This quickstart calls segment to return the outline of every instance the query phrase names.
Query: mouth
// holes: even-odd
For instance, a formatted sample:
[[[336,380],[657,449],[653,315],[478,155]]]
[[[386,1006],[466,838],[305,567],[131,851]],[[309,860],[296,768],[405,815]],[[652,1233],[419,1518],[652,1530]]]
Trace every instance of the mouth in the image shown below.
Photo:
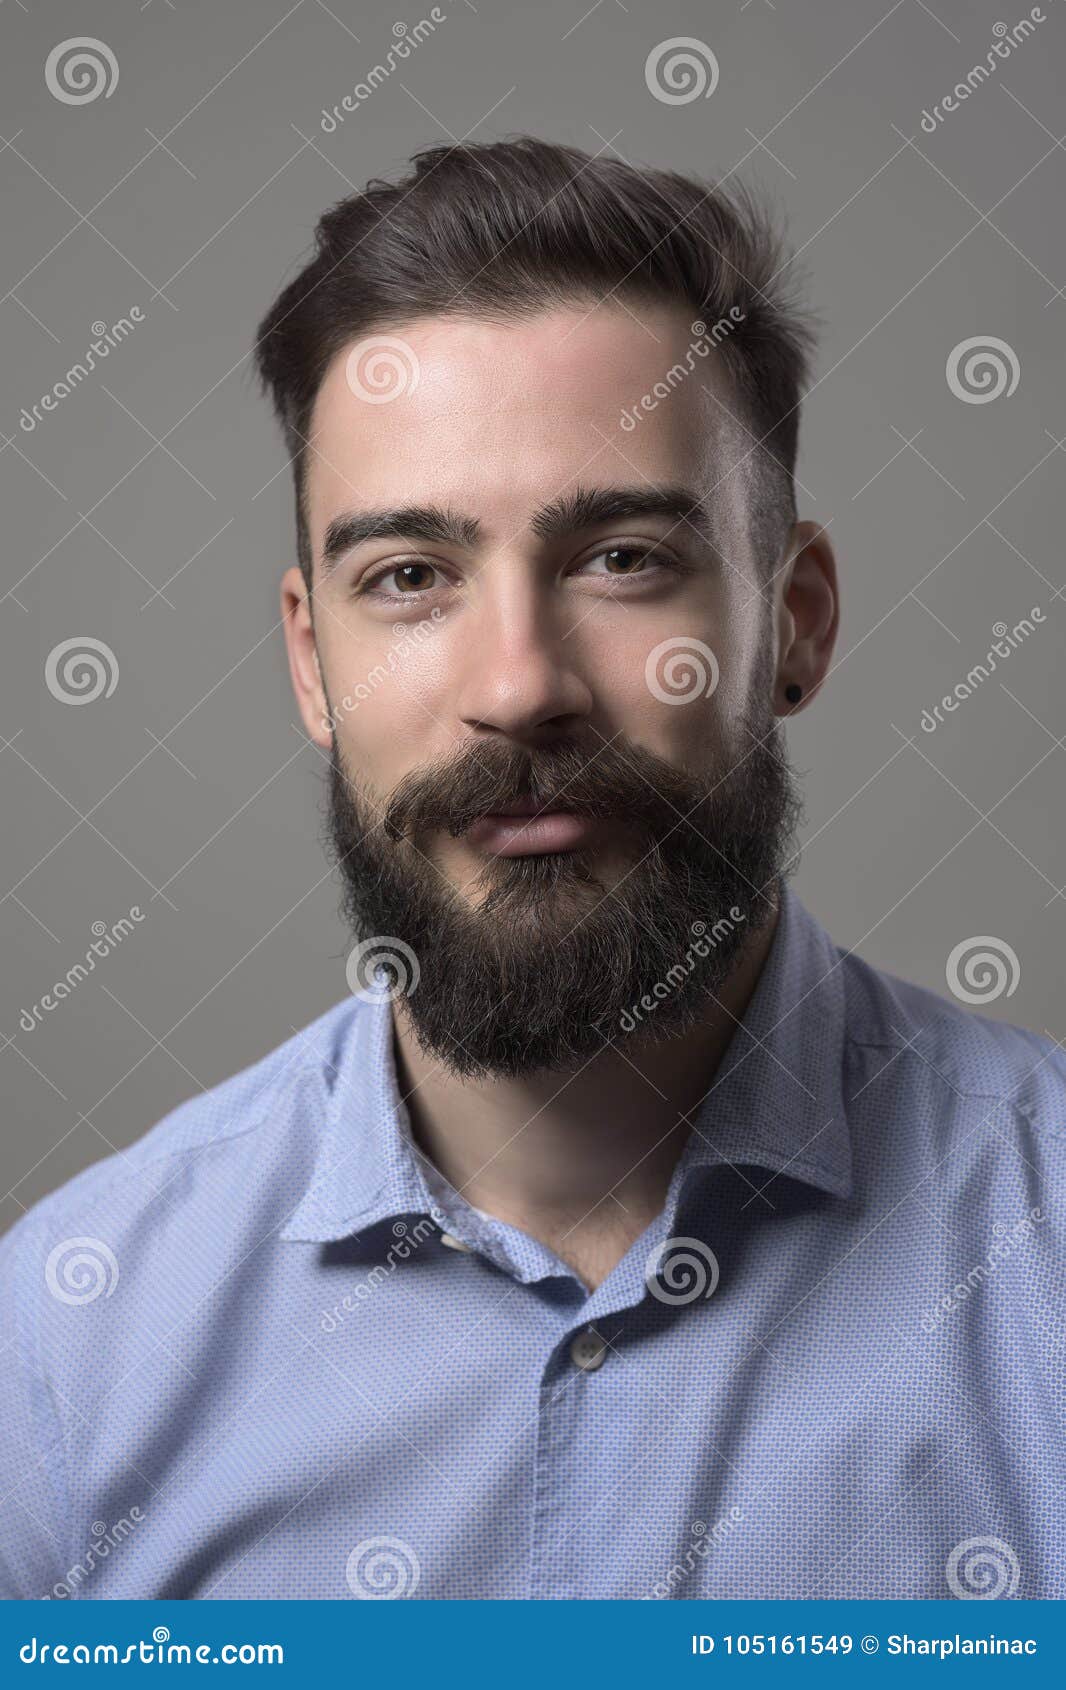
[[[474,846],[494,855],[510,857],[532,854],[545,854],[575,850],[592,842],[596,834],[596,819],[564,808],[552,808],[549,801],[517,799],[508,802],[506,809],[481,815],[465,830],[465,838]]]

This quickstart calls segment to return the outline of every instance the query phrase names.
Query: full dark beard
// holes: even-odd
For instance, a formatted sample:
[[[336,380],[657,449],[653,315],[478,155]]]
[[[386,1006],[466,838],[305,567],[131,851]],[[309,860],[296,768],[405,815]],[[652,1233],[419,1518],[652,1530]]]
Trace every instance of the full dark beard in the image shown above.
[[[635,1037],[671,1038],[689,1029],[718,994],[751,934],[771,918],[802,808],[781,732],[770,713],[759,723],[743,720],[738,744],[722,768],[692,776],[647,750],[618,739],[592,750],[568,742],[540,750],[483,742],[448,762],[408,775],[383,807],[361,797],[334,740],[330,787],[329,839],[344,881],[344,913],[358,939],[378,939],[388,981],[389,940],[399,940],[415,954],[417,972],[408,967],[404,1007],[422,1050],[464,1078],[525,1075],[541,1070],[573,1070],[609,1042]],[[424,833],[436,829],[459,836],[476,817],[522,796],[546,803],[556,795],[567,810],[614,819],[612,850],[625,853],[609,885],[596,878],[596,853],[590,850],[490,859],[466,895],[455,890],[430,860]],[[653,1010],[634,1019],[631,1010],[647,997]]]

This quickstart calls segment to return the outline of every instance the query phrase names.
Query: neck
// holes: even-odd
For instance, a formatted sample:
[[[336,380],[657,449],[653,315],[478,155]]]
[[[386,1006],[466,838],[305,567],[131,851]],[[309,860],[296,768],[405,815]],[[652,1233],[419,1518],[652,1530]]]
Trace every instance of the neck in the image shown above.
[[[672,1173],[692,1129],[692,1120],[751,998],[776,931],[778,907],[770,918],[749,940],[734,969],[702,1019],[684,1035],[664,1041],[610,1045],[578,1069],[475,1082],[464,1081],[419,1048],[400,1001],[394,1023],[397,1076],[417,1146],[471,1205],[515,1226],[548,1245],[590,1285],[597,1283],[662,1209]]]

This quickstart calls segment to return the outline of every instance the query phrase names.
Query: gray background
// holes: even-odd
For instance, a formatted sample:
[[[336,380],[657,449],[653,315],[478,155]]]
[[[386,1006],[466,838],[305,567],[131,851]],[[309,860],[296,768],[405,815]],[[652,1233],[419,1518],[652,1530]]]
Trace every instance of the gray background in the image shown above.
[[[822,697],[789,731],[809,804],[797,890],[842,945],[945,994],[947,956],[968,937],[990,934],[1019,957],[1018,987],[982,1012],[1066,1037],[1060,991],[1064,712],[1056,658],[1064,610],[1061,517],[1065,287],[1063,97],[1066,21],[1060,0],[1044,0],[1045,22],[930,136],[920,121],[1024,11],[956,0],[799,4],[557,0],[525,5],[448,0],[445,23],[332,136],[319,121],[387,53],[399,12],[349,1],[21,5],[2,8],[3,350],[2,881],[0,1225],[91,1161],[134,1140],[173,1105],[256,1059],[343,995],[346,940],[319,840],[324,767],[295,724],[277,622],[277,582],[293,546],[290,486],[280,441],[249,377],[248,348],[261,311],[302,261],[320,210],[373,175],[394,175],[418,145],[527,132],[711,176],[739,175],[766,187],[784,210],[825,327],[816,380],[804,410],[801,512],[829,522],[842,569],[843,621],[836,668]],[[71,106],[48,92],[44,63],[55,44],[81,34],[105,40],[120,67],[112,94]],[[714,95],[673,106],[651,97],[643,66],[659,41],[697,36],[721,65]],[[1014,395],[968,404],[949,391],[945,362],[957,343],[980,334],[1009,342],[1021,371]],[[57,644],[85,636],[107,642],[120,670],[113,694],[75,708],[48,691],[45,664]],[[1036,605],[1048,620],[932,735],[919,720],[988,650],[995,622],[1015,623]],[[18,420],[90,345],[93,322],[111,323],[137,305],[145,315],[128,340],[29,434]],[[19,1018],[134,904],[145,917],[93,975],[26,1033]]]

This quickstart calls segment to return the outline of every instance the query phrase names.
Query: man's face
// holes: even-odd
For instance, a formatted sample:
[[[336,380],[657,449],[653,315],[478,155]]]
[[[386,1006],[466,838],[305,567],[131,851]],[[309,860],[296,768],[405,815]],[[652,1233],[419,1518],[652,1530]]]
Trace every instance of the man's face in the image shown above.
[[[655,992],[655,1035],[684,1028],[727,976],[748,933],[768,917],[797,802],[773,716],[780,609],[748,542],[746,457],[753,443],[716,353],[705,356],[680,310],[555,309],[507,325],[463,318],[417,320],[344,349],[327,370],[313,414],[305,499],[315,566],[311,606],[294,571],[286,579],[287,630],[296,687],[309,734],[332,754],[332,828],[353,922],[386,960],[397,938],[417,957],[418,986],[402,1003],[421,1042],[461,1073],[518,1073],[580,1060],[623,1032],[625,1010],[672,970],[669,992]],[[680,981],[694,938],[716,933]]]

